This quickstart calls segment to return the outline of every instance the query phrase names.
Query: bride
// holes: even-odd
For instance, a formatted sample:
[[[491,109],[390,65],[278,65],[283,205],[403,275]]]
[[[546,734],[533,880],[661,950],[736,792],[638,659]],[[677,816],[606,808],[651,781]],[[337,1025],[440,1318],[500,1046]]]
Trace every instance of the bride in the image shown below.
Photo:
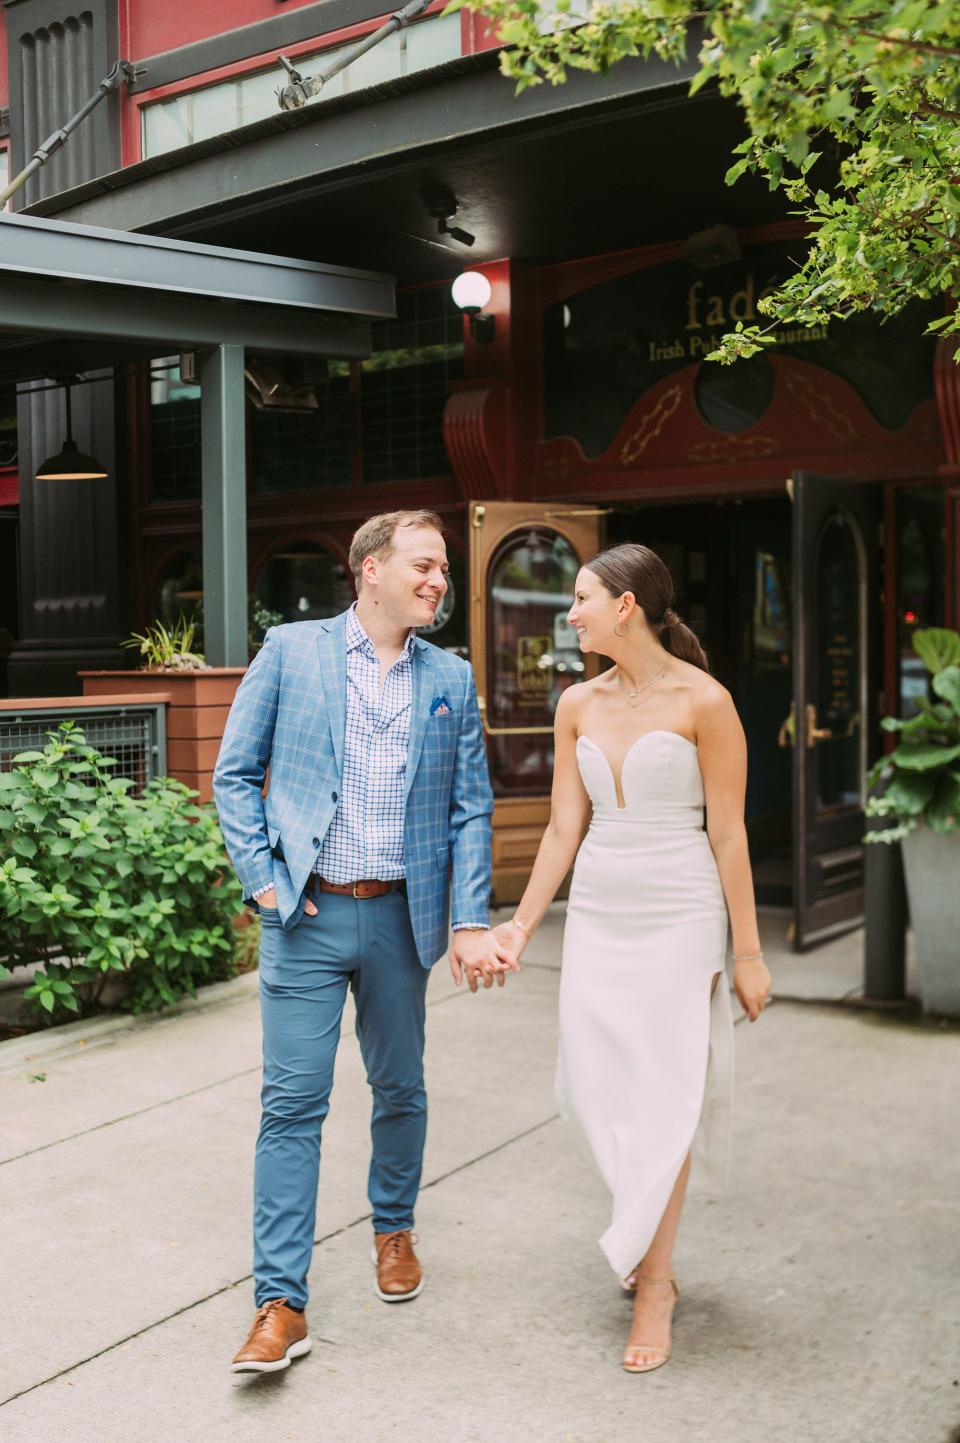
[[[496,929],[502,950],[518,959],[576,858],[564,930],[557,1085],[561,1110],[577,1126],[612,1194],[612,1222],[599,1243],[625,1291],[634,1295],[632,1323],[622,1364],[630,1372],[650,1372],[670,1359],[672,1310],[678,1293],[671,1260],[689,1173],[694,1134],[708,1174],[725,1175],[732,1082],[732,1014],[724,970],[728,915],[733,937],[733,986],[749,1021],[756,1021],[771,992],[759,940],[744,818],[746,755],[744,734],[729,693],[709,675],[706,658],[694,634],[673,612],[671,575],[662,560],[646,546],[625,543],[600,553],[579,572],[568,620],[577,630],[581,651],[609,656],[616,665],[594,679],[566,689],[556,709],[552,809],[530,879],[513,919]]]

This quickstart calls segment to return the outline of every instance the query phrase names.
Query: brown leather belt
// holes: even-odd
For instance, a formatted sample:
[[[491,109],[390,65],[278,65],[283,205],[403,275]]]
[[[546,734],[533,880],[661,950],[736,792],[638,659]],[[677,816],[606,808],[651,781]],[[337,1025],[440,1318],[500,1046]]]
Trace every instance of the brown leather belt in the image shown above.
[[[365,879],[347,883],[334,883],[313,873],[308,882],[307,891],[312,893],[315,888],[320,891],[340,895],[351,896],[356,899],[363,900],[379,897],[397,890],[405,891],[405,879],[389,880]]]

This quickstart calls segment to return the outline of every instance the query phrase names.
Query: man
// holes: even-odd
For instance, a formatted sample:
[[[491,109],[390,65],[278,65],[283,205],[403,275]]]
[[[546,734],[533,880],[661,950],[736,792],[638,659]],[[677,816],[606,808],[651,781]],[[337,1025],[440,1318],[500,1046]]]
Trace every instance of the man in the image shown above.
[[[225,840],[248,900],[261,916],[260,988],[264,1054],[261,1122],[256,1151],[254,1195],[254,1276],[257,1311],[247,1340],[232,1362],[233,1371],[274,1371],[309,1350],[306,1278],[312,1251],[322,1123],[327,1111],[347,986],[355,993],[359,1042],[374,1100],[369,1195],[373,1215],[375,1291],[383,1302],[409,1301],[420,1293],[424,1281],[411,1236],[426,1129],[423,1059],[426,984],[430,968],[447,949],[450,877],[453,896],[452,972],[474,991],[516,968],[488,929],[492,798],[473,677],[470,665],[417,637],[415,629],[431,622],[447,586],[447,559],[439,517],[426,510],[373,516],[354,535],[349,556],[359,600],[335,619],[273,627],[236,693],[214,775],[214,791]],[[269,793],[261,797],[268,765]]]

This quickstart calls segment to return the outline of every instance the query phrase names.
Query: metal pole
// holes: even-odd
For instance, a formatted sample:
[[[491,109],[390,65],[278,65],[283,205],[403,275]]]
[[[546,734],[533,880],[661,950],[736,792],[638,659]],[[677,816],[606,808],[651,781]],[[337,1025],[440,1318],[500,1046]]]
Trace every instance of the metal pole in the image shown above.
[[[73,116],[59,129],[55,131],[39,146],[30,162],[18,173],[0,193],[0,211],[12,195],[62,147],[70,135],[107,95],[119,87],[122,82],[131,82],[139,73],[128,61],[118,60],[107,76],[100,82],[97,90]]]
[[[214,666],[246,666],[248,661],[247,622],[246,497],[244,348],[236,344],[224,344],[201,356],[202,537],[205,651],[207,663]]]
[[[425,11],[431,0],[412,0],[408,4],[394,14],[380,27],[348,50],[315,77],[302,77],[285,55],[281,54],[277,57],[290,74],[292,83],[278,92],[280,108],[287,110],[302,108],[310,99],[320,93],[324,84],[393,33],[407,25]]]
[[[902,1001],[906,996],[905,979],[906,934],[908,910],[900,843],[868,843],[864,848],[865,860],[864,994],[867,999],[888,1002]],[[867,831],[878,831],[890,825],[890,818],[867,817]]]

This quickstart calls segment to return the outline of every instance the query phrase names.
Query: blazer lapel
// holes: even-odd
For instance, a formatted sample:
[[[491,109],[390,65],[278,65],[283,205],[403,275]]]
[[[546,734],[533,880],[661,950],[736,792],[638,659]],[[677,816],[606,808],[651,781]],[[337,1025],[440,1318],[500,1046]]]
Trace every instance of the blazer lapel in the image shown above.
[[[345,613],[322,623],[317,639],[326,712],[339,775],[343,772],[346,713],[346,680]]]
[[[428,647],[417,638],[414,645],[412,676],[412,699],[406,775],[405,796],[409,795],[421,756],[428,722],[432,683],[432,664]]]

